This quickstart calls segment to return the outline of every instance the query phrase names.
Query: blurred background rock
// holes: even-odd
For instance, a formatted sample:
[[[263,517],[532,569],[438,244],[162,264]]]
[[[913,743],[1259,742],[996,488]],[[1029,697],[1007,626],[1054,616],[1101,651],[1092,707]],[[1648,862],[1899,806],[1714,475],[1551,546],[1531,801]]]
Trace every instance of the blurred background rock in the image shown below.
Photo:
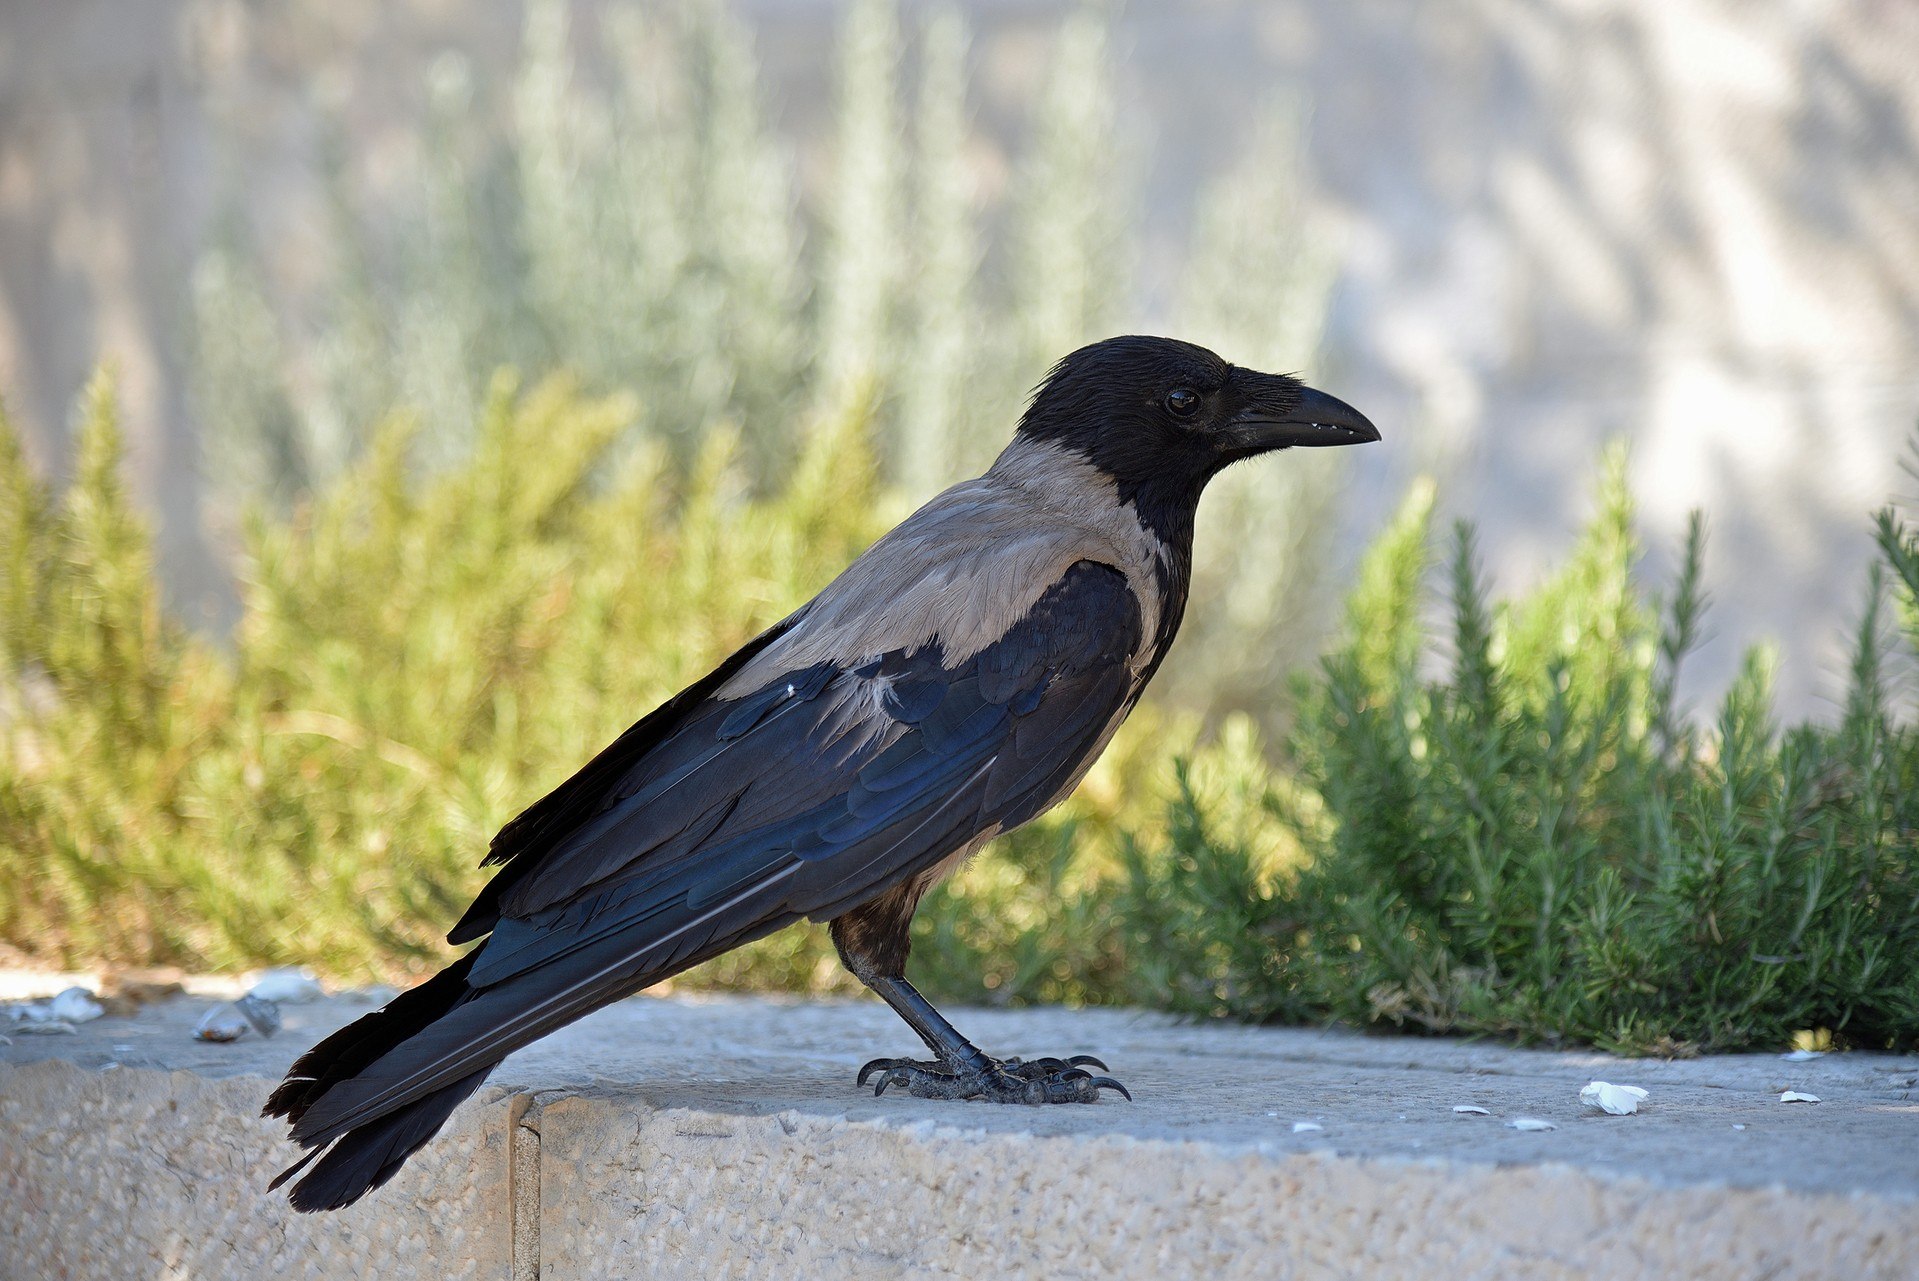
[[[916,497],[986,459],[1045,362],[1084,338],[1122,329],[1181,332],[1243,361],[1307,369],[1387,427],[1336,513],[1275,466],[1216,505],[1268,551],[1369,535],[1412,473],[1438,470],[1442,508],[1474,515],[1494,578],[1524,587],[1572,540],[1602,441],[1625,436],[1655,568],[1671,564],[1688,507],[1707,510],[1716,625],[1690,680],[1722,687],[1755,633],[1784,639],[1783,709],[1828,708],[1869,548],[1863,515],[1896,488],[1900,445],[1919,412],[1919,9],[1897,2],[1731,4],[1702,0],[1494,0],[1457,4],[1137,0],[1113,11],[1028,0],[855,6],[811,0],[665,4],[67,0],[9,5],[0,18],[0,387],[42,468],[69,469],[68,408],[102,354],[117,362],[137,492],[159,516],[163,570],[177,608],[215,629],[234,615],[228,577],[234,487],[291,494],[338,469],[378,414],[410,402],[453,450],[495,364],[576,368],[590,387],[637,387],[651,429],[682,438],[723,413],[776,460],[808,395],[878,390],[888,473]],[[1295,564],[1282,596],[1235,602],[1241,621],[1285,613],[1305,635],[1324,610]],[[1257,663],[1194,697],[1243,704],[1275,674]]]

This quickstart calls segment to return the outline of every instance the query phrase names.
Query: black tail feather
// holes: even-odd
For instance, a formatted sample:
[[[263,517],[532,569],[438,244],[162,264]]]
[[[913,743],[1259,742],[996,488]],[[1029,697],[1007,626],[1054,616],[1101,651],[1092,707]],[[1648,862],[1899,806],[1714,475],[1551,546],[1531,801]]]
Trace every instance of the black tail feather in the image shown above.
[[[472,993],[465,980],[475,956],[470,953],[439,974],[321,1041],[295,1063],[263,1107],[263,1115],[283,1117],[296,1124],[311,1106],[335,1086],[357,1076],[384,1055],[432,1025]],[[317,1164],[294,1188],[289,1197],[296,1210],[311,1211],[341,1208],[390,1179],[400,1166],[443,1125],[456,1106],[478,1087],[490,1069],[483,1069],[347,1133],[323,1153],[321,1144],[273,1180],[268,1189],[274,1190],[317,1159]]]
[[[477,1089],[491,1070],[486,1068],[405,1107],[349,1132],[328,1148],[313,1169],[296,1183],[288,1197],[295,1211],[310,1213],[344,1208],[392,1178],[408,1158],[441,1128],[458,1105]],[[274,1186],[298,1171],[314,1153],[276,1178]]]
[[[261,1115],[283,1117],[296,1123],[313,1103],[334,1085],[358,1074],[373,1062],[450,1011],[470,990],[465,982],[477,952],[471,952],[434,977],[396,997],[384,1007],[353,1022],[315,1045],[292,1066],[287,1076],[267,1100]]]

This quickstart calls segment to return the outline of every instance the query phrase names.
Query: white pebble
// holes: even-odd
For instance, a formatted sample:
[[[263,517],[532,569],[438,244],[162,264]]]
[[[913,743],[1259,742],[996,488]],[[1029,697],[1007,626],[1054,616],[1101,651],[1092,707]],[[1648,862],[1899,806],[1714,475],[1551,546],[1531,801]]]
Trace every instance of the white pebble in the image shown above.
[[[232,1003],[224,1003],[210,1008],[197,1023],[192,1032],[194,1038],[205,1042],[226,1043],[238,1040],[251,1029],[250,1023]]]
[[[279,1031],[282,1025],[282,1018],[277,1003],[249,993],[234,1003],[235,1007],[263,1037],[270,1037]]]
[[[1537,1118],[1525,1117],[1519,1117],[1507,1123],[1507,1127],[1524,1132],[1539,1132],[1556,1130],[1556,1124],[1550,1121]]]
[[[1598,1108],[1611,1115],[1629,1115],[1637,1112],[1641,1101],[1648,1097],[1648,1092],[1641,1087],[1615,1085],[1602,1081],[1593,1081],[1582,1089],[1579,1096],[1582,1102],[1589,1106]]]
[[[105,1012],[103,1007],[86,988],[75,986],[64,990],[55,996],[47,1003],[52,1018],[70,1023],[82,1023],[101,1017]]]
[[[314,1002],[324,998],[326,992],[311,971],[303,968],[284,967],[266,970],[260,973],[250,988],[248,995],[279,1004],[297,1004]]]
[[[1818,1103],[1822,1101],[1818,1096],[1791,1090],[1787,1090],[1781,1093],[1779,1101],[1783,1103],[1795,1102]]]
[[[105,1010],[87,989],[75,986],[64,990],[51,998],[15,1004],[5,1009],[8,1020],[25,1031],[40,1031],[59,1034],[73,1031],[72,1025],[101,1017]]]
[[[1296,1121],[1292,1128],[1294,1133],[1301,1133],[1323,1131],[1323,1125],[1312,1121]]]
[[[45,1019],[39,1019],[18,1023],[14,1029],[23,1034],[46,1035],[77,1035],[77,1030],[73,1024],[61,1020]]]
[[[220,1043],[232,1042],[252,1031],[269,1038],[281,1028],[281,1017],[276,1004],[249,994],[234,1002],[219,1004],[206,1011],[193,1030],[192,1035],[199,1040]]]

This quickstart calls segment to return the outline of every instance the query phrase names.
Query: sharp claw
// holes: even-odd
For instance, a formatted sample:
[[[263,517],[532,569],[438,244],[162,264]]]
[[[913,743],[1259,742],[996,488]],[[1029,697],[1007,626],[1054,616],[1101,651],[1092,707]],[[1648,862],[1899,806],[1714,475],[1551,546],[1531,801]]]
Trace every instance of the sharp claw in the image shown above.
[[[1110,1088],[1130,1102],[1133,1097],[1123,1084],[1109,1076],[1095,1076],[1087,1068],[1105,1069],[1106,1065],[1094,1055],[1076,1055],[1066,1059],[1051,1057],[990,1061],[982,1071],[962,1071],[946,1063],[894,1058],[874,1059],[860,1067],[855,1083],[862,1087],[877,1074],[872,1093],[879,1098],[894,1084],[905,1088],[914,1097],[955,1100],[983,1097],[999,1101],[1041,1104],[1097,1101],[1099,1090]]]
[[[864,1086],[872,1075],[877,1072],[883,1073],[903,1069],[914,1069],[924,1071],[938,1070],[936,1064],[908,1059],[891,1057],[872,1060],[863,1065],[856,1076],[856,1086]]]

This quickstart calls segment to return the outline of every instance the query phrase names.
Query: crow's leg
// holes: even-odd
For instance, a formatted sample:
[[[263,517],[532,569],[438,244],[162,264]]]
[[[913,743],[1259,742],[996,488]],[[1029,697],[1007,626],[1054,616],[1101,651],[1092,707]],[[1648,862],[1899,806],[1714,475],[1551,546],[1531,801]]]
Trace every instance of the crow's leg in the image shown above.
[[[925,1040],[937,1058],[931,1062],[902,1059],[875,1059],[862,1067],[855,1081],[862,1086],[876,1074],[875,1095],[883,1093],[890,1086],[900,1086],[916,1097],[951,1099],[983,1098],[993,1102],[1046,1103],[1095,1101],[1099,1090],[1107,1087],[1130,1099],[1130,1093],[1115,1079],[1088,1071],[1089,1066],[1105,1071],[1105,1064],[1089,1055],[1055,1058],[993,1060],[965,1038],[903,977],[881,977],[863,979]]]
[[[1093,1102],[1104,1087],[1131,1099],[1124,1086],[1107,1076],[1095,1076],[1088,1067],[1105,1071],[1105,1065],[1090,1056],[995,1060],[969,1041],[903,977],[910,944],[909,924],[922,888],[909,883],[831,921],[831,934],[843,962],[851,972],[889,1004],[931,1049],[934,1060],[876,1059],[863,1066],[856,1080],[861,1086],[877,1074],[876,1095],[895,1085],[918,1097],[1026,1103]]]

